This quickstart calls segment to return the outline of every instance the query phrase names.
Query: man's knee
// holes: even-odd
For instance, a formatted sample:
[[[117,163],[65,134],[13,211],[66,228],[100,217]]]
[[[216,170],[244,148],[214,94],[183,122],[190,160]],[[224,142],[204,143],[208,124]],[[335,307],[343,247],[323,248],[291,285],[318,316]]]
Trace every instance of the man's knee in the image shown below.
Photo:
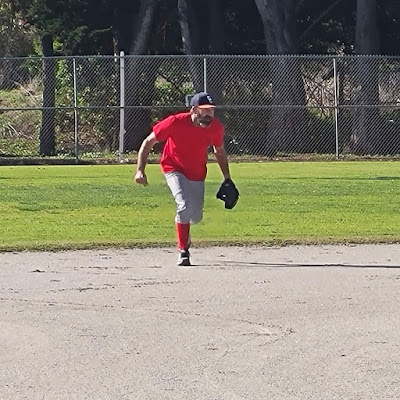
[[[179,223],[189,223],[191,219],[191,210],[187,203],[184,204],[179,204],[178,206],[177,204],[175,221]]]
[[[200,222],[203,218],[203,213],[201,212],[196,212],[198,213],[193,213],[191,218],[190,221],[191,224],[196,224]]]
[[[199,209],[193,207],[190,203],[186,203],[183,205],[181,205],[177,207],[176,218],[176,222],[181,223],[187,223],[196,224],[200,222],[203,218],[203,210],[197,210]]]

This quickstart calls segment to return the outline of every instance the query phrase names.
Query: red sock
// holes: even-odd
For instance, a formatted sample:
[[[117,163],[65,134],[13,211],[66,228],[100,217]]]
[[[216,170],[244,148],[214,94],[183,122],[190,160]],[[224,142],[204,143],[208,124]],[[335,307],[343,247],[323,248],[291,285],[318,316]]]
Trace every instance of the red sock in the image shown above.
[[[176,223],[176,229],[178,242],[178,246],[180,250],[183,250],[188,248],[189,233],[190,229],[190,224],[188,223]]]

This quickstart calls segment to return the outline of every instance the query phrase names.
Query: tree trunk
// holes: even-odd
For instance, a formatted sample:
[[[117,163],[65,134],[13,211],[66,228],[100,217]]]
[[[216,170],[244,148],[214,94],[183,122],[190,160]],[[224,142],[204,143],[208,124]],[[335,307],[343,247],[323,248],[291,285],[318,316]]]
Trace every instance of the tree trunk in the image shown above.
[[[159,0],[142,0],[139,11],[135,19],[136,22],[129,51],[131,57],[127,57],[125,62],[126,74],[126,85],[125,89],[126,97],[126,103],[125,122],[126,130],[124,143],[126,151],[138,150],[143,140],[149,133],[151,122],[151,101],[153,97],[155,78],[155,63],[150,59],[134,57],[136,55],[142,55],[147,53],[152,29],[155,11]]]
[[[183,50],[186,55],[200,54],[199,29],[199,25],[195,14],[193,0],[178,0],[178,12],[182,38]],[[202,76],[202,65],[197,58],[189,57],[189,69],[195,91],[198,92],[204,90],[204,84]]]
[[[47,156],[55,155],[55,86],[56,82],[55,69],[55,60],[52,58],[45,58],[54,56],[53,47],[53,39],[51,35],[45,34],[47,35],[42,36],[42,50],[44,58],[43,59],[43,101],[42,120],[39,138],[40,142],[40,147],[39,151],[40,155]]]
[[[289,151],[304,152],[308,150],[307,115],[305,107],[306,99],[300,64],[300,60],[296,57],[287,57],[298,53],[298,35],[296,27],[297,9],[297,2],[293,0],[255,0],[259,12],[263,23],[267,54],[281,56],[271,58],[269,71],[272,90],[273,105],[279,107],[271,111],[263,146],[267,155],[273,155],[280,151]]]
[[[211,54],[224,54],[225,41],[224,22],[224,12],[223,5],[221,0],[209,0],[209,9],[210,11],[209,16],[210,20],[209,39],[209,50]],[[225,76],[228,72],[230,65],[225,58],[215,58],[211,57],[207,59],[207,91],[211,93],[216,104],[222,104],[222,94],[225,80],[221,78],[221,71],[223,71]]]
[[[350,145],[351,151],[357,154],[374,154],[379,153],[381,146],[385,144],[380,143],[380,120],[378,107],[371,108],[366,106],[379,105],[379,60],[371,57],[359,57],[356,62],[356,83],[359,91],[356,100],[357,107],[353,113],[353,127]],[[379,51],[379,33],[377,23],[377,4],[376,0],[357,0],[356,46],[356,53],[359,55],[376,55]]]

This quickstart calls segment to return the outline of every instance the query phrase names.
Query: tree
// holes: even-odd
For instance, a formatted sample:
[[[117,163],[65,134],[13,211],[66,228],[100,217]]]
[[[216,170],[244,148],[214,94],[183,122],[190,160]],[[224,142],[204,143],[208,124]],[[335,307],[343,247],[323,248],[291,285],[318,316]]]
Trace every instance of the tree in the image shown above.
[[[378,27],[379,37],[381,38],[379,46],[381,54],[394,55],[399,55],[400,28],[400,9],[398,0],[382,0],[377,2],[378,22]]]
[[[54,56],[53,39],[53,35],[54,31],[48,26],[46,26],[46,16],[48,16],[46,4],[46,0],[38,0],[30,4],[24,4],[23,9],[28,21],[35,26],[41,37],[41,46],[43,57],[42,65],[43,73],[43,84],[42,119],[39,137],[39,151],[40,155],[47,156],[55,155],[55,148],[56,144],[55,135],[55,90],[56,84],[55,65],[55,61],[52,57]]]
[[[53,39],[50,34],[44,34],[42,37],[41,44],[44,58],[43,61],[43,98],[42,121],[39,137],[40,143],[39,153],[44,156],[50,156],[55,155],[55,148],[56,144],[55,139],[55,83],[56,79],[55,72],[55,59],[54,61]]]
[[[300,54],[352,54],[354,47],[354,40],[355,0],[303,0],[298,15],[298,25],[300,49]]]
[[[40,132],[40,154],[46,156],[54,155],[56,151],[55,124],[55,110],[57,79],[57,62],[52,56],[56,55],[53,42],[57,42],[57,54],[64,55],[113,52],[113,41],[111,31],[110,5],[107,0],[74,0],[64,1],[42,0],[34,0],[30,2],[26,0],[18,0],[21,4],[21,8],[27,20],[34,28],[40,38],[43,61],[43,98],[42,121]]]
[[[3,60],[0,64],[0,89],[7,89],[14,88],[19,84],[24,84],[24,70],[16,60],[11,59],[11,57],[24,56],[33,51],[32,41],[33,39],[33,33],[26,25],[20,10],[19,4],[14,0],[4,0],[0,5],[0,57],[10,57],[6,60]]]
[[[261,18],[254,0],[242,0],[239,2],[235,0],[223,0],[223,23],[220,25],[224,27],[224,50],[226,54],[265,54],[265,39],[263,31],[263,24]]]
[[[38,30],[39,34],[51,34],[58,45],[57,53],[65,55],[112,54],[113,50],[113,37],[111,28],[112,24],[112,8],[110,0],[62,0],[58,1],[50,0],[34,0],[27,3],[26,13],[28,21]]]
[[[299,59],[295,57],[287,57],[287,55],[298,54],[299,47],[297,25],[298,5],[295,0],[255,0],[259,12],[263,23],[267,55],[278,55],[282,57],[271,58],[269,64],[269,74],[272,85],[272,105],[280,107],[272,111],[268,123],[268,128],[264,142],[265,152],[271,155],[280,150],[291,151],[304,151],[308,150],[305,108],[298,106],[305,106],[305,93]]]
[[[20,11],[20,4],[15,0],[4,0],[0,5],[0,57],[24,56],[33,51],[32,43],[33,35],[31,31],[26,27],[24,19]]]
[[[358,87],[358,94],[356,98],[356,102],[358,106],[353,113],[353,129],[350,146],[352,151],[358,154],[372,154],[378,152],[379,139],[379,110],[376,106],[372,108],[364,106],[375,106],[379,105],[379,59],[372,57],[362,57],[379,54],[379,35],[377,21],[377,4],[376,0],[357,0],[356,46],[356,53],[360,56],[356,62],[356,83]]]
[[[177,2],[179,19],[180,24],[183,53],[189,56],[201,54],[200,35],[200,29],[198,15],[195,9],[195,5],[193,0],[178,0]],[[189,57],[188,61],[189,65],[190,75],[192,79],[195,92],[203,90],[203,86],[202,71],[199,63],[195,58]]]
[[[210,18],[210,25],[209,32],[210,36],[209,45],[209,52],[212,54],[223,54],[225,49],[225,42],[226,34],[225,36],[224,17],[224,5],[222,0],[209,0]]]
[[[126,60],[126,104],[127,106],[125,124],[126,124],[125,145],[125,150],[138,150],[144,138],[148,135],[148,131],[150,126],[150,114],[151,110],[148,104],[143,104],[143,97],[151,99],[154,92],[155,75],[157,67],[155,63],[145,58],[129,57]],[[133,56],[144,55],[148,53],[151,34],[155,15],[159,0],[142,0],[135,16],[128,51],[128,55]]]

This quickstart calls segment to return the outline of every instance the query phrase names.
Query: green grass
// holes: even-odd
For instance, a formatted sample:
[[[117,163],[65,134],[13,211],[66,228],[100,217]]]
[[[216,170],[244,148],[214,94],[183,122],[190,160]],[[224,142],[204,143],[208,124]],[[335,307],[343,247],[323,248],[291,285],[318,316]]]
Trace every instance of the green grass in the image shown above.
[[[400,242],[400,164],[396,162],[283,162],[231,164],[232,175],[241,193],[241,199],[234,210],[225,210],[222,203],[214,198],[222,177],[216,164],[210,164],[207,181],[204,220],[192,229],[194,245],[225,244],[350,243]],[[136,185],[132,180],[134,165],[88,166],[0,166],[0,250],[89,248],[107,246],[129,247],[136,246],[173,245],[175,241],[174,220],[174,204],[158,165],[148,165],[147,169],[150,185],[146,187]]]

